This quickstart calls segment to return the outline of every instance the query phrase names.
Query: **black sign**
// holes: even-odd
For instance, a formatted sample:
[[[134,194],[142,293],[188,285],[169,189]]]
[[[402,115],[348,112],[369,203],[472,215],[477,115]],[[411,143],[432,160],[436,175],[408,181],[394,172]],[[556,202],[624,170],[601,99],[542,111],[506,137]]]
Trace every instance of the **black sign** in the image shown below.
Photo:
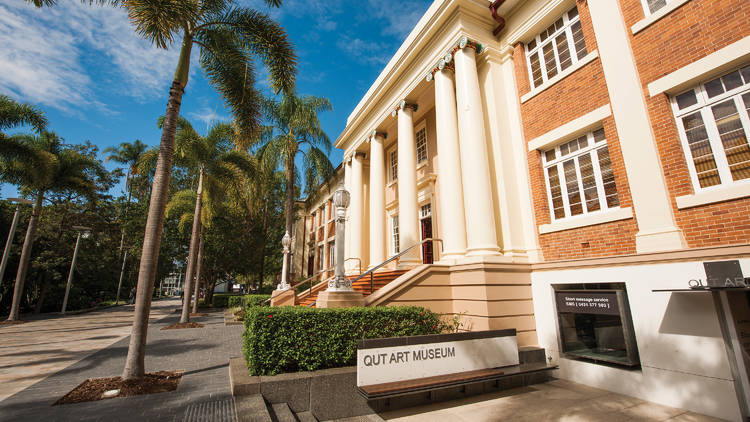
[[[706,274],[707,284],[709,287],[720,288],[739,287],[743,288],[748,287],[744,279],[741,267],[738,260],[733,260],[729,261],[723,261],[705,262],[703,263]]]
[[[589,290],[574,291],[568,290],[566,291],[560,291],[556,292],[557,312],[564,313],[604,314],[615,315],[620,315],[617,296],[617,292],[600,292]]]

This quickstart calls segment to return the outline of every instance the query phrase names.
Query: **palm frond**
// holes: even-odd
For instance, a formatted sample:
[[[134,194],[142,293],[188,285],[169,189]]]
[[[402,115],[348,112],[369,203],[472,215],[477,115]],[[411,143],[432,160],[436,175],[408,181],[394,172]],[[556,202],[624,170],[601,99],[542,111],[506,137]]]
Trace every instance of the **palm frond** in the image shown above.
[[[49,122],[43,112],[37,107],[27,103],[19,103],[13,100],[9,97],[5,95],[0,95],[0,131],[19,126],[26,125],[30,125],[37,133],[41,133]]]
[[[155,44],[159,48],[166,49],[174,40],[178,36],[182,34],[183,30],[193,26],[199,15],[197,2],[178,0],[124,0],[122,4],[127,11],[129,19],[139,35]]]

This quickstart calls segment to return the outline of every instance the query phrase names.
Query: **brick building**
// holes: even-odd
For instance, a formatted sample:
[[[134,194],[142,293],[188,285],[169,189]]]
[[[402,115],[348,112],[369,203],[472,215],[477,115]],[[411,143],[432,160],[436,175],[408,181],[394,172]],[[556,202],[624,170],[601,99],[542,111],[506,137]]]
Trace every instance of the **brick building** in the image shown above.
[[[467,330],[516,328],[520,345],[540,345],[559,367],[558,377],[734,421],[748,417],[750,349],[750,297],[744,289],[718,293],[654,291],[687,289],[690,280],[708,280],[703,262],[734,261],[735,269],[750,273],[750,2],[737,0],[508,0],[499,2],[494,19],[485,0],[435,0],[351,114],[335,145],[344,150],[343,176],[351,197],[345,257],[358,259],[363,269],[373,268],[390,257],[400,256],[381,269],[408,271],[365,298],[367,305],[417,304],[445,314],[460,315]],[[347,271],[356,275],[355,260],[348,260]]]

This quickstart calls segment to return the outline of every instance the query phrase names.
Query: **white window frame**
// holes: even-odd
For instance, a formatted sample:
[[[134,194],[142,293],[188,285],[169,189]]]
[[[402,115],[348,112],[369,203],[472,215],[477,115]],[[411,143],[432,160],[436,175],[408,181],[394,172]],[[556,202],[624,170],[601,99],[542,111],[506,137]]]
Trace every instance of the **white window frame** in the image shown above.
[[[731,174],[725,151],[711,108],[713,106],[731,99],[734,101],[745,134],[746,140],[750,140],[750,119],[741,96],[750,92],[750,78],[743,78],[745,84],[709,99],[705,84],[749,66],[748,63],[729,72],[725,72],[719,76],[704,81],[690,89],[681,92],[670,97],[674,120],[677,127],[685,158],[687,162],[691,181],[695,192],[707,192],[712,190],[723,189],[731,186],[750,183],[750,178],[735,181]],[[719,175],[720,183],[712,186],[701,187],[686,134],[681,119],[696,112],[700,113],[707,133],[709,142]],[[680,110],[677,103],[677,97],[692,90],[695,92],[698,103]]]
[[[397,148],[392,148],[388,153],[388,159],[389,167],[388,165],[389,181],[391,183],[398,181],[398,152]]]
[[[590,53],[586,45],[586,54],[579,59],[572,33],[572,27],[576,22],[580,22],[580,10],[575,18],[569,20],[568,13],[572,8],[565,11],[561,16],[550,23],[551,26],[561,18],[563,19],[563,27],[547,37],[542,43],[541,38],[541,33],[536,34],[533,39],[536,43],[535,47],[530,50],[527,43],[524,44],[529,79],[531,90],[534,91],[544,87],[550,80],[572,68],[580,61],[584,60]],[[561,69],[557,44],[554,39],[562,33],[565,33],[571,61],[570,65],[565,70]],[[545,60],[542,47],[551,42],[552,44],[556,63],[557,73],[551,77],[547,77],[547,64]],[[534,80],[531,59],[534,54],[538,57],[541,71],[542,81],[539,85],[534,85]]]
[[[658,9],[652,12],[649,7],[648,4],[648,0],[641,0],[645,16],[650,16],[656,14],[661,10],[670,6],[670,3],[672,3],[680,1],[681,0],[665,0],[665,5]]]
[[[609,146],[606,137],[599,141],[595,141],[594,134],[598,129],[585,133],[589,144],[585,147],[563,156],[560,151],[561,147],[571,141],[579,138],[584,135],[579,135],[547,150],[541,151],[543,176],[545,183],[551,221],[554,222],[585,217],[613,210],[620,209],[620,193],[618,189],[618,205],[610,208],[607,204],[599,157],[599,150]],[[582,155],[590,155],[596,184],[598,201],[600,206],[598,210],[588,211],[586,198],[578,160]],[[574,215],[571,213],[563,163],[572,159],[576,161],[576,177],[583,213]],[[564,216],[559,218],[555,217],[551,188],[547,169],[553,166],[557,167],[563,204]],[[554,160],[547,161],[546,152],[554,148],[556,156]],[[612,158],[610,151],[610,163]]]
[[[390,235],[391,241],[389,242],[390,246],[391,256],[397,255],[400,251],[400,237],[399,239],[400,234],[399,230],[400,226],[399,221],[399,214],[395,214],[390,216],[389,221],[390,231]]]
[[[428,202],[423,205],[420,206],[419,215],[419,219],[421,220],[426,218],[431,217],[432,213],[431,204],[432,203]]]
[[[416,162],[417,166],[427,162],[429,156],[429,152],[427,142],[427,136],[426,125],[424,121],[417,125],[414,132],[415,142]],[[420,131],[424,131],[424,156],[420,161],[420,151],[419,153],[420,145],[418,135]]]

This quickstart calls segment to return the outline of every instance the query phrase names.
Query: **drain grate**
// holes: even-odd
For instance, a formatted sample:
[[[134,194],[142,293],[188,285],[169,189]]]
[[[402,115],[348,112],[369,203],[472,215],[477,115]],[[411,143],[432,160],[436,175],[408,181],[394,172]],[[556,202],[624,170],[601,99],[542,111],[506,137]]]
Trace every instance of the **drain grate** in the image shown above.
[[[187,407],[183,420],[183,422],[235,422],[235,412],[232,398],[224,400],[192,404]]]

